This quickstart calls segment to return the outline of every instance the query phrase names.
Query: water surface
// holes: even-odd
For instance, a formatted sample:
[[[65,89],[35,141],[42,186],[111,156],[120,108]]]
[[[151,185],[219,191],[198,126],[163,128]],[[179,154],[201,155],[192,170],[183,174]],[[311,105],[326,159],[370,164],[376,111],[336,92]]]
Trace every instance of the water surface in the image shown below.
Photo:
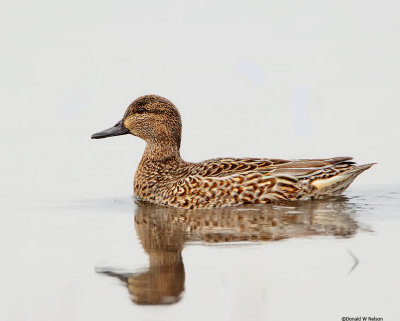
[[[20,205],[15,208],[0,238],[3,257],[0,297],[2,305],[0,320],[133,320],[202,320],[206,318],[218,320],[286,320],[290,319],[327,320],[339,320],[343,316],[375,316],[393,320],[399,315],[398,296],[400,263],[399,259],[400,195],[397,187],[351,190],[340,197],[319,201],[293,202],[260,206],[247,206],[210,210],[181,210],[161,207],[135,201],[129,196],[110,199],[56,200],[46,204]]]

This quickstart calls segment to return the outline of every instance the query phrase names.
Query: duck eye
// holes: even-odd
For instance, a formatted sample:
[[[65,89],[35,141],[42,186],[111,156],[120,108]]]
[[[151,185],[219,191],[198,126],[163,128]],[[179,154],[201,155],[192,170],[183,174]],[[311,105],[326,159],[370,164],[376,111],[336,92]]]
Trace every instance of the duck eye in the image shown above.
[[[140,107],[136,110],[137,111],[135,112],[140,114],[146,112],[146,109],[145,109],[141,107]]]

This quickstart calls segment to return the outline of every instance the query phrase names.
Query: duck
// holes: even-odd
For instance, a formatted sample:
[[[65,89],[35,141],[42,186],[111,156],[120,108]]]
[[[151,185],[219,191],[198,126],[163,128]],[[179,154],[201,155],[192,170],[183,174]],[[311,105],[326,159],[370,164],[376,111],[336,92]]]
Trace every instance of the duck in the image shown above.
[[[142,139],[147,143],[134,177],[133,190],[137,199],[159,205],[185,209],[212,208],[249,204],[264,204],[283,201],[321,199],[338,195],[345,191],[357,176],[376,163],[357,165],[351,157],[339,157],[316,159],[298,159],[290,160],[270,158],[218,158],[197,162],[186,162],[180,155],[182,128],[181,116],[177,108],[169,99],[156,95],[145,95],[134,100],[127,108],[123,118],[112,127],[91,135],[92,140],[130,134]]]

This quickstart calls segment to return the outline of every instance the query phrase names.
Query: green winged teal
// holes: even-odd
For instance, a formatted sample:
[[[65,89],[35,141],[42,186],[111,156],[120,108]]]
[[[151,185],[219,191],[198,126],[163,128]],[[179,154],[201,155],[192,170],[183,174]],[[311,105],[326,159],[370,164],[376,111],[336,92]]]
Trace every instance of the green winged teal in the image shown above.
[[[296,200],[319,199],[339,194],[345,190],[359,174],[371,167],[374,164],[356,165],[350,157],[339,157],[323,159],[307,159],[291,160],[260,158],[217,158],[197,163],[185,162],[180,155],[181,131],[182,126],[180,114],[174,104],[167,99],[156,95],[147,95],[138,98],[129,105],[122,120],[112,127],[92,135],[92,139],[97,139],[120,135],[131,134],[145,140],[147,144],[134,178],[134,194],[140,199],[161,205],[184,208],[208,208],[229,206],[241,204],[257,204],[283,200]]]

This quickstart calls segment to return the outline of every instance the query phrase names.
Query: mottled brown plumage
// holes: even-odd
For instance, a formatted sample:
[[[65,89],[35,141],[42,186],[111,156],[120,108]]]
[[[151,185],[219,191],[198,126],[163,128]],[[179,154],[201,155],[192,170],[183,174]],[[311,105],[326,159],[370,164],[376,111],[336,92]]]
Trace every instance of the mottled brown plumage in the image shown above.
[[[147,145],[134,179],[134,193],[139,198],[156,204],[184,208],[209,208],[243,204],[256,204],[282,200],[291,200],[318,199],[339,194],[344,191],[359,174],[374,164],[357,166],[350,157],[340,157],[325,159],[312,159],[290,160],[259,158],[218,158],[196,163],[186,162],[180,157],[181,127],[181,118],[178,110],[170,101],[160,96],[148,95],[137,99],[129,105],[123,119],[110,129],[94,134],[91,138],[102,138],[130,133],[145,140]]]

